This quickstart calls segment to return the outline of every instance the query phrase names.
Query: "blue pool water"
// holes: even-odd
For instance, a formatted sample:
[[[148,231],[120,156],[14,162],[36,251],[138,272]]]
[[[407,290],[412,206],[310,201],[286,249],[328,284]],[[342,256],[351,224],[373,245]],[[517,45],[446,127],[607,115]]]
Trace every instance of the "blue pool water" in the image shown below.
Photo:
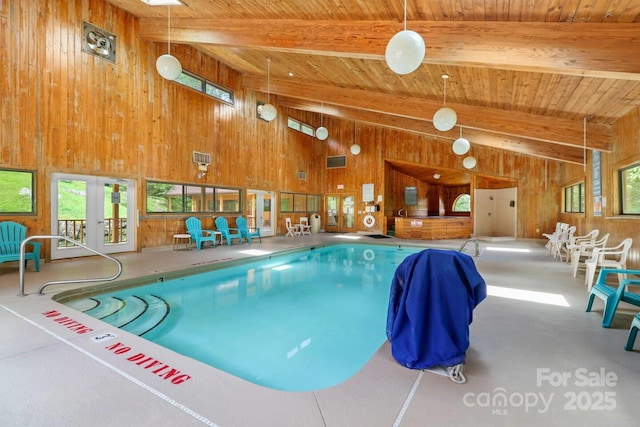
[[[354,244],[323,247],[165,281],[71,301],[65,304],[180,353],[257,384],[276,389],[292,391],[311,391],[331,386],[346,380],[360,370],[386,340],[386,318],[391,280],[398,264],[408,255],[417,252],[420,248]]]

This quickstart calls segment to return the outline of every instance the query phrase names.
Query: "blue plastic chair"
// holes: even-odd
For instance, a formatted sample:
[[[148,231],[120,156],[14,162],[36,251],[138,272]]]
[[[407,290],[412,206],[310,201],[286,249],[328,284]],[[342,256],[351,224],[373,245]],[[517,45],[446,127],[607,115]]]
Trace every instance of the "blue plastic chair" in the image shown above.
[[[20,248],[21,244],[26,238],[27,229],[24,225],[11,221],[0,222],[0,264],[9,261],[15,261],[20,259]],[[29,260],[33,260],[35,265],[35,270],[40,272],[40,242],[35,242],[31,241],[26,244],[32,246],[32,252],[26,252],[27,248],[25,248],[25,269]]]
[[[215,219],[215,224],[217,229],[222,235],[221,239],[225,238],[228,246],[230,246],[232,239],[238,238],[241,244],[243,237],[238,229],[239,228],[229,228],[227,218],[220,216]]]
[[[192,239],[195,243],[198,250],[200,250],[203,243],[208,241],[212,242],[214,248],[216,245],[216,238],[214,230],[203,230],[199,218],[191,217],[186,220],[186,224],[187,232],[190,234]]]
[[[640,279],[631,279],[627,278],[627,274],[636,275],[640,275],[640,270],[618,269],[601,269],[597,282],[592,288],[589,295],[586,311],[590,313],[595,296],[602,299],[604,303],[602,326],[608,329],[611,325],[620,300],[633,305],[640,306],[640,295],[627,290],[627,285],[640,285]],[[606,279],[609,274],[620,274],[624,275],[620,280],[617,288],[606,285]]]
[[[638,313],[634,318],[632,322],[631,326],[629,330],[628,339],[624,350],[631,351],[633,348],[638,331],[640,328],[640,313]]]
[[[260,228],[249,228],[247,225],[247,221],[243,216],[238,216],[235,221],[239,231],[242,236],[246,239],[250,245],[252,241],[252,237],[258,237],[261,243],[261,239]]]

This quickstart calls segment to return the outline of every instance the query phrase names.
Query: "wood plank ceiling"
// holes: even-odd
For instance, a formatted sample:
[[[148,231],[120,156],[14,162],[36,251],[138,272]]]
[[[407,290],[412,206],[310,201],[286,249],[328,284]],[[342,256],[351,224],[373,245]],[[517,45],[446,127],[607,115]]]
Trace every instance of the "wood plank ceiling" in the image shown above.
[[[171,42],[192,45],[243,74],[244,87],[267,93],[267,62],[270,58],[270,92],[277,96],[277,105],[444,138],[454,141],[462,132],[472,143],[582,165],[585,148],[610,151],[614,143],[612,126],[615,121],[640,105],[640,0],[453,0],[447,1],[407,0],[407,28],[422,35],[427,47],[423,64],[411,74],[397,75],[388,68],[384,56],[387,43],[396,32],[403,30],[404,0],[185,0],[188,5],[171,7]],[[140,31],[142,39],[165,42],[168,34],[168,7],[151,7],[139,0],[108,0],[140,18]],[[458,113],[458,125],[447,133],[434,129],[432,116],[445,102],[442,74],[450,75],[446,85],[446,104]]]

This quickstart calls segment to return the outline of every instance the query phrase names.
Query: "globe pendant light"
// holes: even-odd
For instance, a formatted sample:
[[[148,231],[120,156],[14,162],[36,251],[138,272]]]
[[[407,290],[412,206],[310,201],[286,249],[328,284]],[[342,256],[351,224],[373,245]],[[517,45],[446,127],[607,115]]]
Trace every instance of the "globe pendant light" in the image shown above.
[[[317,139],[323,141],[327,139],[328,135],[328,130],[323,125],[323,116],[322,109],[323,111],[323,106],[321,103],[321,125],[320,127],[316,129],[315,136],[316,134]]]
[[[170,54],[171,42],[170,32],[171,24],[170,6],[168,6],[168,53],[164,54],[157,58],[156,63],[156,68],[159,74],[164,78],[168,80],[174,80],[178,78],[182,73],[182,68],[181,64],[178,59]]]
[[[266,103],[258,107],[258,112],[261,118],[266,121],[270,122],[276,118],[277,114],[276,108],[270,103]],[[268,79],[267,84],[267,98],[269,101],[270,95],[270,63],[271,59],[267,58],[267,75]]]
[[[387,45],[385,55],[386,62],[390,69],[396,73],[401,75],[408,74],[416,70],[421,64],[425,55],[425,44],[423,39],[417,32],[406,29],[406,21],[407,9],[405,0],[404,5],[404,30],[397,33],[391,38]]]
[[[433,117],[433,123],[435,128],[440,131],[447,131],[452,129],[455,125],[457,121],[457,116],[456,112],[452,109],[446,106],[446,83],[449,77],[447,74],[443,74],[442,77],[444,81],[444,100],[443,105],[445,105],[436,112]]]
[[[358,155],[361,151],[361,147],[357,143],[357,122],[354,121],[354,141],[350,148],[350,150],[353,155]]]
[[[453,152],[458,155],[463,155],[467,153],[469,151],[470,147],[470,143],[467,138],[463,138],[462,133],[462,128],[460,125],[460,137],[453,142],[452,148]]]
[[[472,156],[467,156],[463,161],[463,166],[467,169],[472,169],[476,166],[477,162],[475,158]]]

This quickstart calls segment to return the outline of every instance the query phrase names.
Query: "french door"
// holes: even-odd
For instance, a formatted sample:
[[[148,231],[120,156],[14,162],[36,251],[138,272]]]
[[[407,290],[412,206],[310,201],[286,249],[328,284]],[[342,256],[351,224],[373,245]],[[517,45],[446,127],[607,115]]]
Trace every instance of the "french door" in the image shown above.
[[[262,237],[274,235],[275,215],[275,199],[274,192],[248,189],[247,192],[246,214],[249,228],[260,228]]]
[[[135,189],[133,181],[102,177],[54,173],[51,180],[51,234],[65,236],[101,253],[129,252],[134,250],[135,213]],[[52,243],[51,258],[58,259],[96,255],[74,243],[61,239]]]
[[[355,194],[327,194],[325,199],[326,203],[325,205],[327,222],[324,227],[326,232],[355,232],[356,228],[355,219],[356,221],[355,208],[355,204],[356,198]]]

